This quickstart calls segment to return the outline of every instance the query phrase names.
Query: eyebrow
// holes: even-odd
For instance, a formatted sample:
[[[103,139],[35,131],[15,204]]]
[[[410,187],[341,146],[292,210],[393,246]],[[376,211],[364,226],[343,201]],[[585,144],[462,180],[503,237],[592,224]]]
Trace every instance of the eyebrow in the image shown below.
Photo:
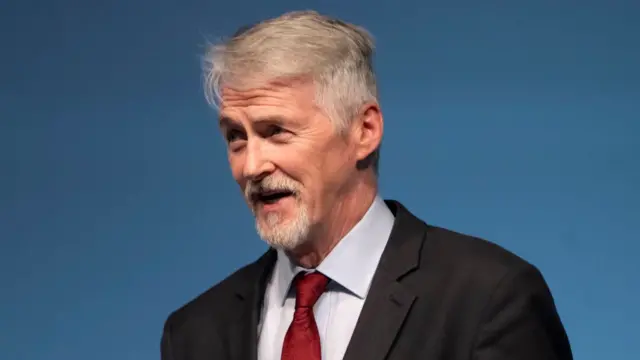
[[[230,125],[234,123],[233,119],[230,118],[225,116],[221,116],[219,119],[219,123],[218,124],[220,128],[222,128]]]
[[[257,118],[252,120],[252,123],[257,124],[265,123],[278,124],[283,124],[288,122],[287,118],[280,116],[266,116]],[[227,126],[232,126],[238,122],[227,116],[221,116],[219,119],[219,125],[221,128]]]

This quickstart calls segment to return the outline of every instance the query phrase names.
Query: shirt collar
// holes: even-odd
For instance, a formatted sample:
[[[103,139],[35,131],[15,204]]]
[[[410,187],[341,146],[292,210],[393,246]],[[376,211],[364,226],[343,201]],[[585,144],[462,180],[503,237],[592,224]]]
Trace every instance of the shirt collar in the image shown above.
[[[381,198],[377,196],[364,216],[336,246],[317,268],[316,270],[324,274],[336,283],[359,298],[364,299],[369,289],[370,284],[390,235],[395,218]],[[293,264],[285,253],[279,249],[273,281],[274,279],[277,292],[277,295],[283,305],[288,294],[292,280],[300,271],[309,271]]]

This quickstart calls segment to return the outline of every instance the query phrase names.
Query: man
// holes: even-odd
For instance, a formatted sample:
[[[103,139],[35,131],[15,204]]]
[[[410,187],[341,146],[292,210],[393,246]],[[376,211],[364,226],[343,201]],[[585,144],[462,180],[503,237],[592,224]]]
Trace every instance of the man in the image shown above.
[[[569,343],[545,280],[535,267],[493,243],[425,224],[397,201],[380,199],[377,189],[378,156],[384,127],[372,65],[373,42],[364,29],[311,12],[292,12],[239,31],[225,43],[213,46],[207,57],[206,85],[208,98],[219,107],[221,131],[226,140],[231,171],[254,214],[259,235],[271,248],[254,263],[242,268],[169,316],[162,336],[161,351],[163,360],[321,360],[443,359],[458,360],[572,359]]]

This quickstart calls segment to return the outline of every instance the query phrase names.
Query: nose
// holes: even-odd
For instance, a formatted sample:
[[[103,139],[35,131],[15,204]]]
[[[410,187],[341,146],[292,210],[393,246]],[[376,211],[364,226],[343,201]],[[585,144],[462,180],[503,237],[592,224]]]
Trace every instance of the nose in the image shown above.
[[[248,180],[259,180],[267,176],[275,170],[275,166],[268,158],[259,140],[248,141],[246,150],[246,154],[243,171],[243,176]]]

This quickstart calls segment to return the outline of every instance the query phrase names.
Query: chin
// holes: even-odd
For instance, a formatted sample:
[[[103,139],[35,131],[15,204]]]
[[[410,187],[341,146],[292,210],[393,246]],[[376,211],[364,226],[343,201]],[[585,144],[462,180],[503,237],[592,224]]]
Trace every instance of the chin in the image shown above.
[[[267,243],[269,247],[279,250],[282,250],[287,252],[291,252],[299,249],[302,245],[306,243],[306,240],[302,239],[287,239],[284,241],[278,238],[262,238]]]
[[[256,222],[256,226],[258,234],[266,243],[275,248],[285,250],[292,250],[305,243],[308,237],[310,227],[306,212],[302,211],[293,219],[283,219],[279,212],[271,212],[260,215]]]

